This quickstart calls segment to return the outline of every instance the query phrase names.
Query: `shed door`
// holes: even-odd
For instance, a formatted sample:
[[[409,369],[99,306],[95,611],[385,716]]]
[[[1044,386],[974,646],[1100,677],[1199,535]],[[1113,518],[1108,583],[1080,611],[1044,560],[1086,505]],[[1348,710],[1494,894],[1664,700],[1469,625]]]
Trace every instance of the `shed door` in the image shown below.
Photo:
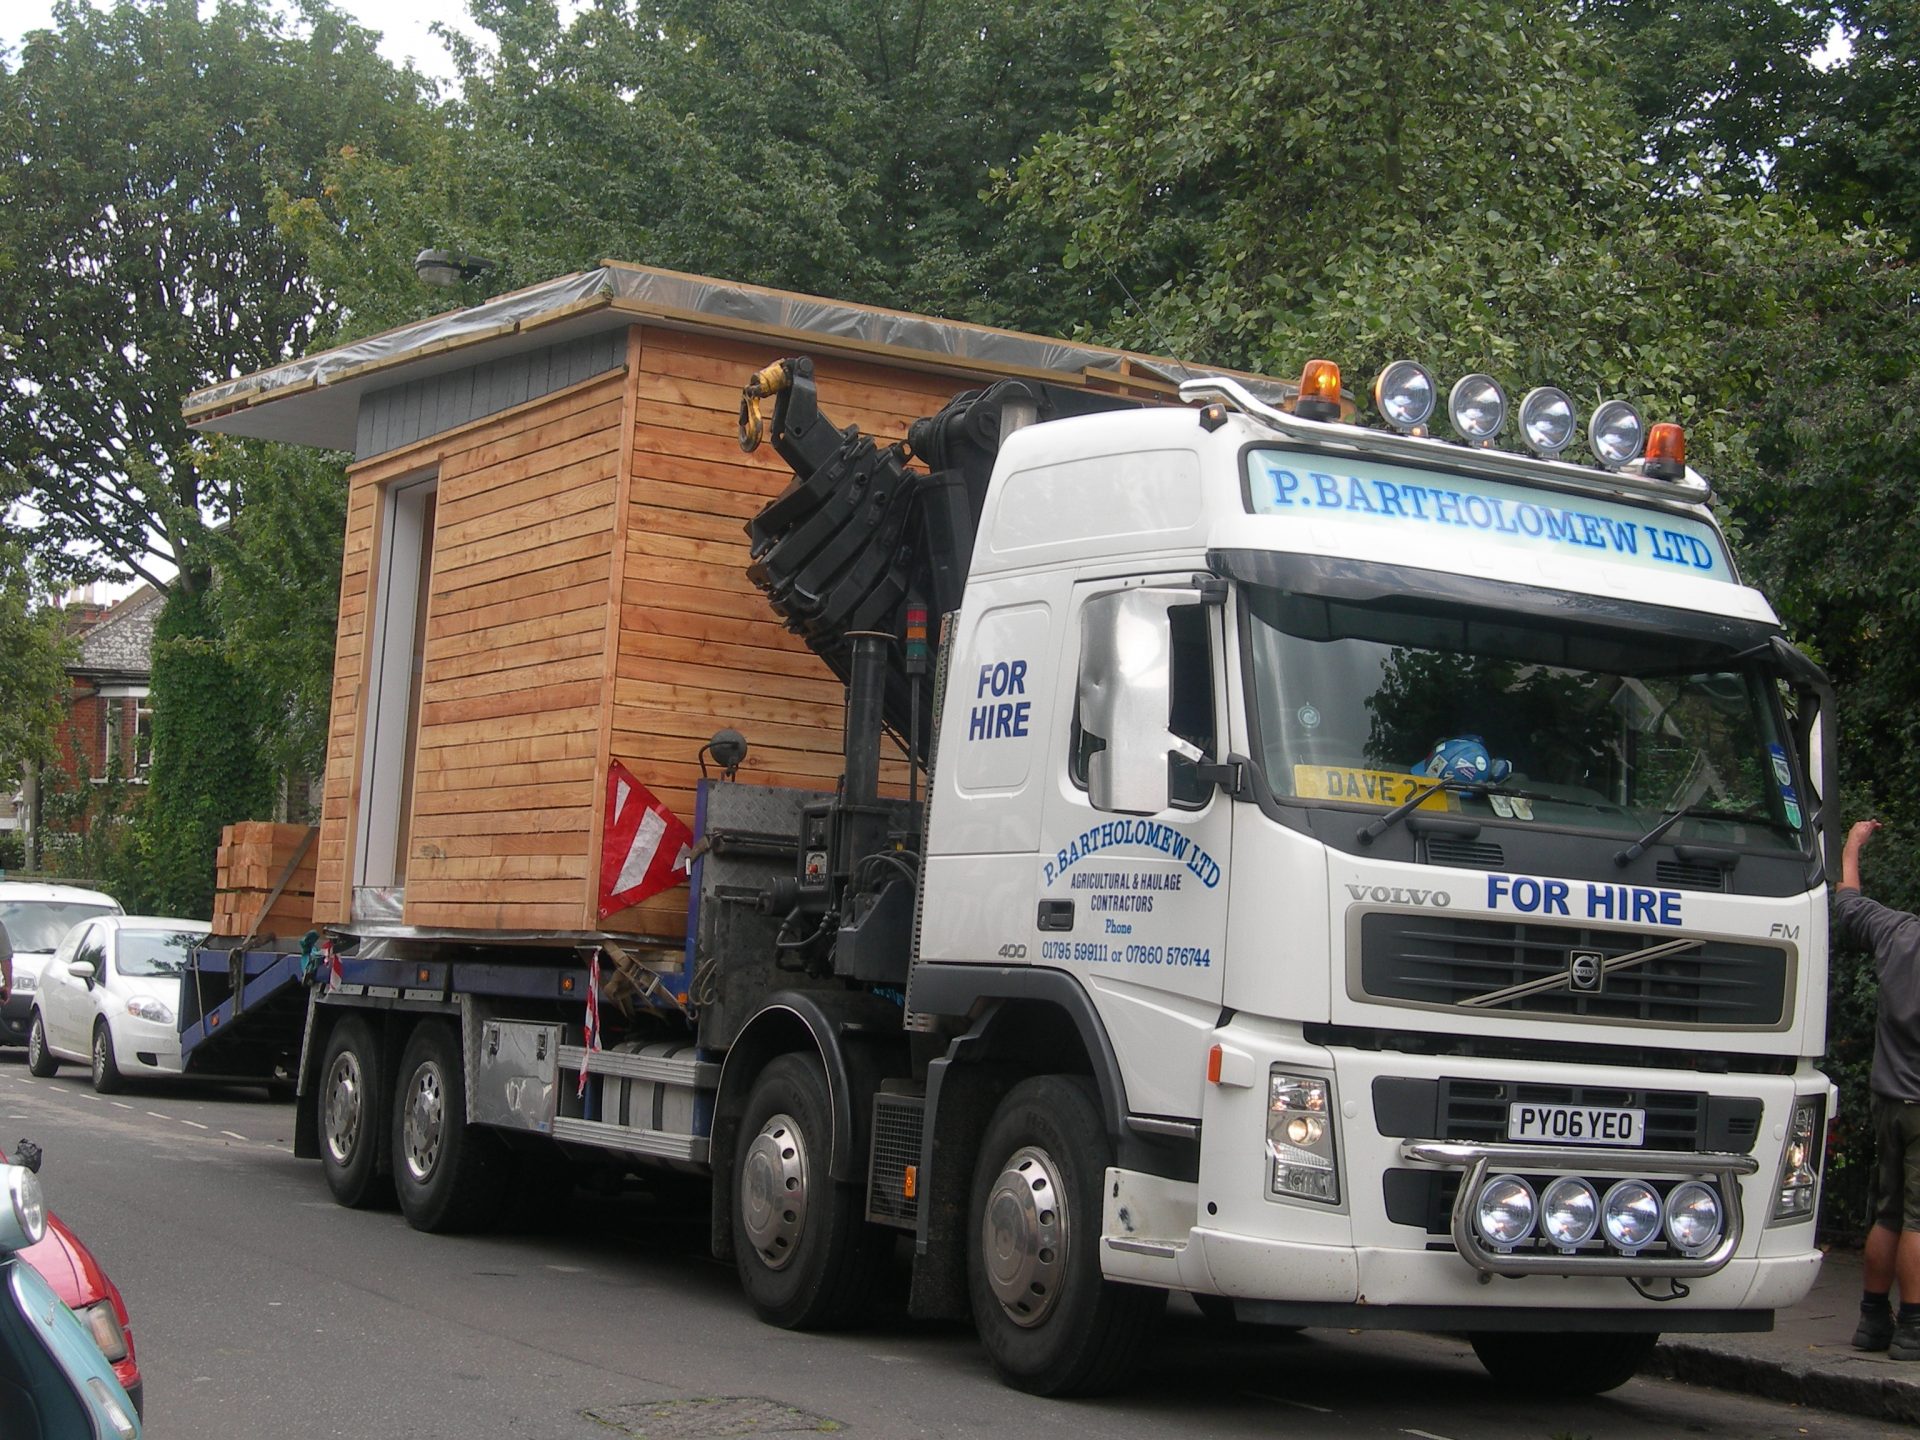
[[[412,806],[432,559],[437,479],[398,484],[390,491],[371,634],[373,647],[366,700],[354,909],[355,919],[399,918],[393,891],[404,885]]]

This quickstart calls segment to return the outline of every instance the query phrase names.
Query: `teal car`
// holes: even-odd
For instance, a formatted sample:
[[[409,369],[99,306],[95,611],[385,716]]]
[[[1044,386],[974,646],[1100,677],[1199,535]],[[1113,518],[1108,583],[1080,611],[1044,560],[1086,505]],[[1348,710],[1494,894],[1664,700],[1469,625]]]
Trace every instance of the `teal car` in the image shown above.
[[[142,1432],[136,1410],[87,1326],[62,1302],[36,1270],[15,1254],[44,1236],[47,1213],[37,1176],[22,1165],[0,1163],[0,1416],[6,1417],[8,1440],[138,1440]]]

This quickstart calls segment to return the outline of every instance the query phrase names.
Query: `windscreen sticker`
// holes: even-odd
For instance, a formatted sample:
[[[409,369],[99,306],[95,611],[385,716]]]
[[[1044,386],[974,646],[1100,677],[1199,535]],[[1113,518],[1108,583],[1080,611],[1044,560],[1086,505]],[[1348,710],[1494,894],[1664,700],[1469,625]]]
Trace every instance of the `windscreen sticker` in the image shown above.
[[[1776,743],[1768,745],[1772,771],[1788,823],[1797,830],[1802,826],[1802,812],[1798,802],[1796,789],[1792,783],[1792,770],[1784,747]]]

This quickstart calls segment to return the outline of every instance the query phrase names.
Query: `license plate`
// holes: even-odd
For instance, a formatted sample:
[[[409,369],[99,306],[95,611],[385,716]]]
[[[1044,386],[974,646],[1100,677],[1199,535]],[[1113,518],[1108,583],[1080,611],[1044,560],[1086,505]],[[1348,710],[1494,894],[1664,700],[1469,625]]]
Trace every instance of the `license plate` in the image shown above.
[[[1645,1111],[1640,1109],[1523,1103],[1514,1102],[1509,1105],[1508,1139],[1516,1141],[1589,1145],[1638,1147],[1644,1144]]]

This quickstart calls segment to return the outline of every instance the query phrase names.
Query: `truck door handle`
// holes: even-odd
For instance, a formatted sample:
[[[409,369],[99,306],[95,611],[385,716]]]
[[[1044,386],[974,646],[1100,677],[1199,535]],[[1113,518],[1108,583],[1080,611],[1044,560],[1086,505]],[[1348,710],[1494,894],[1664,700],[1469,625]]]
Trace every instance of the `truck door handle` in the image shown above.
[[[1069,900],[1041,900],[1038,905],[1037,928],[1042,931],[1070,931],[1074,924],[1074,902]]]

